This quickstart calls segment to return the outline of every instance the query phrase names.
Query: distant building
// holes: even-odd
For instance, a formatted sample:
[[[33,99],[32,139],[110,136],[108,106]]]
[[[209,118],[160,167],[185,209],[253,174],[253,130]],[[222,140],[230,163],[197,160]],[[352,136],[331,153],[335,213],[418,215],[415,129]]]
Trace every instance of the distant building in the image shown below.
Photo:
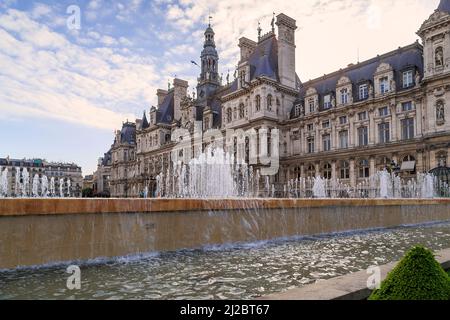
[[[320,176],[330,179],[341,179],[344,183],[354,187],[381,169],[396,167],[403,178],[414,178],[418,172],[427,172],[439,166],[447,166],[450,162],[450,0],[442,0],[439,6],[420,28],[418,34],[422,39],[422,44],[417,42],[309,81],[302,83],[296,73],[296,21],[281,13],[272,24],[272,30],[263,35],[259,27],[257,41],[244,38],[239,39],[241,54],[233,79],[228,75],[225,81],[219,74],[219,55],[216,49],[214,31],[210,25],[205,31],[204,48],[201,54],[201,71],[197,85],[197,96],[188,94],[186,81],[175,79],[172,88],[157,91],[158,106],[150,108],[149,121],[146,115],[135,123],[126,122],[117,134],[111,150],[112,160],[110,181],[112,197],[137,197],[146,188],[154,196],[157,176],[171,166],[174,143],[171,139],[175,129],[184,128],[193,133],[200,122],[200,136],[213,129],[223,132],[229,129],[267,131],[267,146],[271,143],[270,131],[279,129],[280,171],[270,178],[270,183],[281,185],[292,179]],[[228,152],[236,153],[239,148],[248,152],[249,146],[227,141],[225,147]],[[195,156],[208,145],[192,147],[192,152]],[[279,27],[276,34],[275,24]]]
[[[25,168],[28,172],[30,177],[30,189],[35,175],[38,175],[41,180],[43,176],[47,176],[49,182],[53,177],[55,180],[55,187],[57,195],[59,195],[59,189],[61,178],[64,183],[63,186],[63,191],[67,196],[69,192],[67,187],[69,179],[71,187],[70,192],[72,197],[81,197],[83,182],[82,170],[80,166],[72,163],[63,163],[47,162],[46,160],[38,159],[20,159],[0,158],[0,166],[1,170],[8,169],[8,175],[9,187],[8,196],[18,196],[19,192],[16,188],[16,173],[18,170],[21,174]],[[31,194],[31,189],[29,193]]]
[[[98,160],[98,164],[96,172],[94,172],[93,178],[94,192],[94,196],[108,197],[111,195],[110,188],[111,188],[110,183],[111,175],[112,157],[111,150],[105,153],[103,157]]]

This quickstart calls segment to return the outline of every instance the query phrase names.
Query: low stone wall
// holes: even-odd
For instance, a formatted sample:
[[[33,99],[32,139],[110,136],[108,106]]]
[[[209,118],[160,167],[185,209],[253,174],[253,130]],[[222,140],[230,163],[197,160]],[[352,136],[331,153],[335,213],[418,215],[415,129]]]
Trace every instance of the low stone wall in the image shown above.
[[[450,200],[307,200],[273,199],[218,200],[112,199],[0,199],[0,269],[4,269],[78,260],[87,260],[101,257],[108,258],[152,252],[199,248],[210,245],[219,245],[241,242],[249,242],[301,236],[407,225],[450,220]]]
[[[300,288],[289,290],[283,293],[269,295],[259,299],[262,300],[363,300],[368,299],[372,291],[367,286],[367,281],[369,277],[367,271],[362,271],[327,280],[319,281],[314,284],[308,285]],[[440,263],[444,270],[450,270],[450,248],[436,253],[436,260]],[[386,278],[388,273],[391,272],[398,262],[394,262],[386,265],[380,266],[381,274],[381,282]]]

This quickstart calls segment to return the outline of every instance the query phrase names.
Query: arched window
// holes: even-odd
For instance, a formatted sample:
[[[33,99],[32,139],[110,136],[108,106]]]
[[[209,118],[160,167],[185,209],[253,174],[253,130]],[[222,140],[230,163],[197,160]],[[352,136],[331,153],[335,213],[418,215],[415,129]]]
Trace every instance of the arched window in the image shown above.
[[[270,93],[267,97],[267,108],[270,112],[272,110],[273,98],[271,94]]]
[[[340,164],[340,175],[341,179],[349,179],[350,177],[350,166],[348,161],[341,161]]]
[[[257,95],[255,99],[256,111],[257,112],[259,112],[261,109],[261,99],[260,95]]]
[[[231,123],[232,121],[232,110],[233,109],[229,108],[227,110],[227,123]]]
[[[315,166],[311,164],[311,165],[308,166],[307,173],[307,177],[312,178],[313,178],[317,175],[316,174]]]
[[[435,51],[435,65],[436,67],[440,67],[444,66],[444,57],[443,48],[441,47],[437,47]]]
[[[323,178],[328,179],[332,179],[332,168],[331,164],[327,163],[326,163],[323,168]]]
[[[245,107],[243,103],[242,102],[239,106],[239,118],[242,119],[245,117]]]
[[[370,168],[369,161],[365,159],[359,162],[359,177],[362,178],[368,178],[370,175]]]

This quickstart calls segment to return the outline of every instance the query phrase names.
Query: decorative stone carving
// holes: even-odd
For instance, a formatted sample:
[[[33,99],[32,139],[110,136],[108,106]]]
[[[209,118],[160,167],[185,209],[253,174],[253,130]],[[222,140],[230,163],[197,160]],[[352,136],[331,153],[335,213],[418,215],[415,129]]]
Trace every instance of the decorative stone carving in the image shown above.
[[[438,125],[443,125],[441,124],[445,123],[445,106],[443,101],[438,101],[436,104],[436,120]]]

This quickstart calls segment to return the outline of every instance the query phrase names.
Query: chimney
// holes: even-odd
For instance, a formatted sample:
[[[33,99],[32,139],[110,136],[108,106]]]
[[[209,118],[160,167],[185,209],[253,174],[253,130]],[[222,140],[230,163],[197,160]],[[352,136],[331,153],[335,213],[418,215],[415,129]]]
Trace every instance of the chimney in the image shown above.
[[[158,89],[157,91],[158,103],[158,107],[160,107],[168,93],[168,91],[162,89]]]
[[[286,86],[295,89],[296,87],[296,70],[295,51],[296,47],[295,42],[295,31],[297,28],[295,20],[289,17],[284,14],[278,14],[276,24],[278,27],[278,61],[279,75],[281,83]]]
[[[257,46],[256,42],[244,37],[243,37],[239,39],[239,46],[241,55],[241,59],[240,61],[242,62],[248,59],[248,57],[252,54],[256,47]]]
[[[182,115],[181,112],[181,101],[187,96],[188,82],[180,79],[174,79],[173,85],[174,87],[174,120],[178,121],[181,120]]]

